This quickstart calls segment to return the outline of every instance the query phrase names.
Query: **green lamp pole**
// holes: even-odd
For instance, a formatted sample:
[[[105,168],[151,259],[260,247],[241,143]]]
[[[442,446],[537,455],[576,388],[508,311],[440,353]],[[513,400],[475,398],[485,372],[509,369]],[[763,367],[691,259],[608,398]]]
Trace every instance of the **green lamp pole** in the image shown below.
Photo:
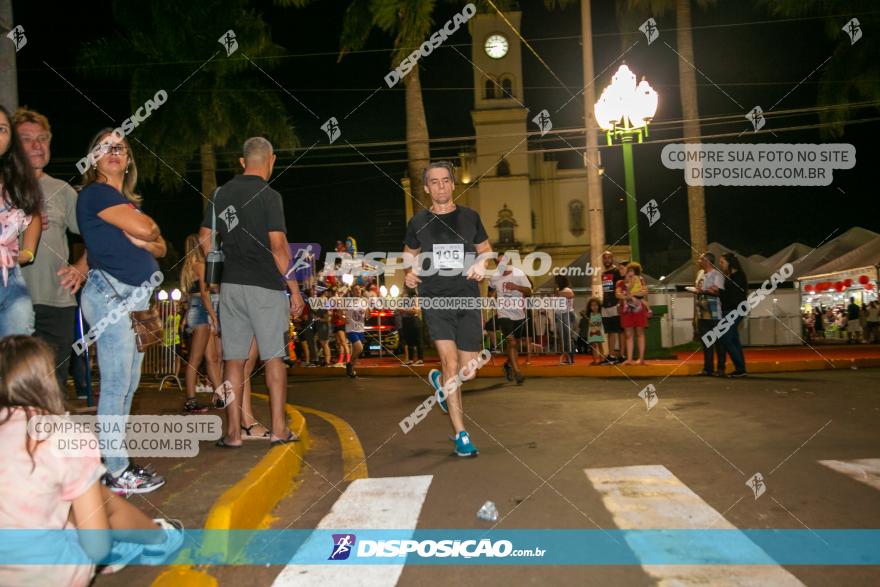
[[[634,140],[641,144],[648,133],[648,122],[654,116],[657,106],[657,94],[644,79],[636,86],[635,76],[626,65],[622,65],[612,78],[612,82],[602,93],[594,108],[597,122],[605,130],[608,145],[613,145],[615,139],[622,144],[625,179],[626,201],[628,232],[632,261],[640,262],[638,222],[638,210],[635,183],[632,144]]]
[[[636,262],[640,262],[637,197],[635,183],[632,142],[636,138],[638,143],[642,143],[643,136],[647,136],[647,125],[638,129],[618,127],[615,131],[607,131],[606,135],[609,146],[613,144],[612,132],[622,145],[625,180],[627,218],[629,239],[631,251],[631,259]]]

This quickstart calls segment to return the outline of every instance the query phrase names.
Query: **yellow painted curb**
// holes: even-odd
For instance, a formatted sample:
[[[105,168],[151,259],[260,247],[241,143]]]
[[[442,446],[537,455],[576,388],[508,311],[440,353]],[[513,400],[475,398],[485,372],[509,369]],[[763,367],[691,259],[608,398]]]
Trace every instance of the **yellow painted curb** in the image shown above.
[[[218,587],[217,579],[205,573],[188,567],[179,567],[172,570],[168,570],[164,572],[152,583],[152,587]]]
[[[592,366],[586,363],[569,366],[546,365],[538,366],[521,365],[525,377],[562,377],[607,378],[676,377],[697,375],[703,367],[701,363],[675,363],[653,364],[649,361],[647,366]],[[880,358],[829,359],[833,366],[818,356],[814,359],[781,361],[748,361],[747,370],[751,373],[775,373],[839,369],[880,367]],[[426,378],[432,367],[427,366],[410,368],[403,366],[397,367],[358,367],[358,375],[369,377],[394,377],[418,375]],[[325,378],[344,376],[344,371],[333,368],[290,368],[290,374]],[[480,369],[479,377],[504,377],[503,370],[498,366],[487,365]]]
[[[288,493],[291,479],[300,471],[309,440],[305,417],[291,405],[284,404],[289,418],[291,430],[300,437],[300,441],[272,448],[255,467],[250,470],[247,476],[224,493],[215,503],[208,515],[204,529],[255,529],[263,526],[268,515],[282,497]],[[252,393],[253,397],[268,400],[267,395]]]
[[[265,526],[271,511],[290,490],[292,479],[300,472],[305,452],[308,448],[309,438],[305,418],[291,404],[284,404],[289,418],[291,430],[299,436],[301,441],[273,447],[247,475],[218,498],[209,512],[205,525],[205,530],[255,529]],[[152,587],[184,586],[189,587],[217,587],[216,579],[187,565],[175,565],[170,569],[166,570],[152,583]],[[221,532],[216,536],[211,534],[201,548],[201,553],[218,556],[223,560],[230,560],[237,554]],[[268,400],[267,395],[252,393],[253,397]]]
[[[333,426],[339,438],[342,453],[344,478],[345,481],[353,481],[357,479],[363,479],[368,477],[368,472],[365,455],[363,448],[355,431],[345,420],[333,414],[319,410],[297,405],[293,406],[299,411],[315,415],[325,420]]]

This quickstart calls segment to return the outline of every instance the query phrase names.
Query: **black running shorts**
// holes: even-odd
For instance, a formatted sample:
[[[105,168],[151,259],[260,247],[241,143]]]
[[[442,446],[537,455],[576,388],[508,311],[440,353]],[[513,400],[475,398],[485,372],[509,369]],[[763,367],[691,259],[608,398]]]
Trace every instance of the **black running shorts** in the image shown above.
[[[459,310],[425,309],[423,313],[424,321],[427,326],[429,336],[432,341],[445,340],[455,341],[458,350],[469,352],[479,352],[482,348],[482,323],[480,310]]]

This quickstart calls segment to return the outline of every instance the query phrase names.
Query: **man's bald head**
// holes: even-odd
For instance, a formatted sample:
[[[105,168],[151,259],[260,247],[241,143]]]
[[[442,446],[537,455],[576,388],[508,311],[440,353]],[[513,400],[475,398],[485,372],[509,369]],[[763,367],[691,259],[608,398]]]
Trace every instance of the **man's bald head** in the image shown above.
[[[243,155],[240,161],[246,175],[247,174],[258,175],[267,180],[271,175],[274,164],[276,158],[274,154],[272,144],[266,139],[262,137],[252,137],[245,141],[243,148]]]
[[[269,141],[262,137],[253,137],[245,141],[243,148],[243,157],[246,163],[254,162],[258,164],[269,160],[273,152],[273,147]]]

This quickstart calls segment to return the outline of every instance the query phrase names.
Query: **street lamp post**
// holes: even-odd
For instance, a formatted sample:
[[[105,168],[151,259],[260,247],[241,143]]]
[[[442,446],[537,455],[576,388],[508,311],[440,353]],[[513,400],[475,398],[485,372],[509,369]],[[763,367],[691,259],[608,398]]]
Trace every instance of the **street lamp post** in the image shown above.
[[[604,89],[594,107],[595,118],[600,127],[606,131],[606,136],[609,146],[616,139],[622,144],[625,176],[625,187],[627,194],[627,217],[631,255],[631,260],[638,262],[640,258],[638,232],[637,202],[636,198],[632,148],[633,139],[642,144],[644,137],[648,135],[647,127],[656,112],[658,101],[658,95],[644,79],[636,85],[636,75],[625,65],[621,65],[612,78],[612,83]]]

